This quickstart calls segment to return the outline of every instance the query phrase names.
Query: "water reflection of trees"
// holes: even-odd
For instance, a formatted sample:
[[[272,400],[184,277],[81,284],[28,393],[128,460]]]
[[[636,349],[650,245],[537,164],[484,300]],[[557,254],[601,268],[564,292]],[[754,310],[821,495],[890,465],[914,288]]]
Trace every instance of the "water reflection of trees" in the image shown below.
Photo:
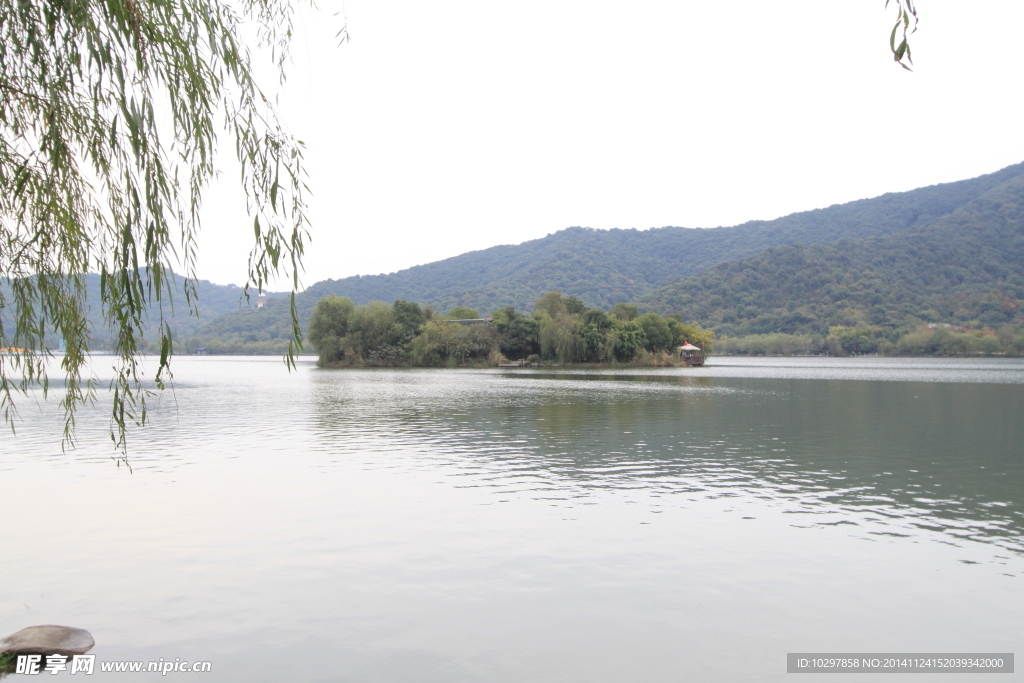
[[[548,373],[508,374],[380,371],[365,373],[324,373],[314,378],[314,419],[321,449],[338,454],[355,452],[411,467],[439,467],[462,475],[464,485],[493,486],[497,491],[542,492],[545,497],[575,498],[609,490],[642,490],[663,495],[740,496],[808,515],[808,524],[871,519],[906,531],[921,528],[1000,545],[1024,553],[1024,497],[1019,486],[1024,470],[1020,448],[1024,435],[1018,414],[1024,388],[1016,385],[806,380],[729,379],[666,374]]]

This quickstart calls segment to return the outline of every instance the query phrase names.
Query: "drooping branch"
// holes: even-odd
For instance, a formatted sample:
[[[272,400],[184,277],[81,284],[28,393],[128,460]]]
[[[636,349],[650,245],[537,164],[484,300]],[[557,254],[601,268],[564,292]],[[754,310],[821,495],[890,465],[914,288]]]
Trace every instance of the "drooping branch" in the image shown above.
[[[894,0],[897,8],[897,17],[890,36],[890,47],[894,61],[907,70],[911,70],[913,65],[909,40],[909,36],[916,31],[918,23],[918,14],[913,0]],[[886,0],[887,9],[892,0]]]
[[[282,75],[292,31],[290,0],[61,0],[0,0],[0,152],[0,346],[25,349],[17,355],[0,357],[0,409],[10,421],[14,394],[47,385],[45,361],[60,340],[66,349],[61,364],[67,380],[63,401],[67,441],[73,440],[74,409],[89,398],[92,384],[81,384],[90,349],[84,274],[99,273],[101,307],[113,337],[117,371],[112,383],[111,436],[123,449],[127,428],[146,421],[146,397],[140,360],[149,340],[161,351],[154,378],[159,386],[169,374],[173,345],[163,306],[170,304],[175,268],[184,268],[186,304],[195,311],[195,250],[203,194],[216,173],[217,135],[221,128],[234,140],[250,209],[262,227],[250,254],[248,287],[260,290],[274,277],[286,276],[296,288],[307,231],[302,145],[283,130],[269,98],[262,95],[253,78],[250,53],[240,36],[241,24],[252,21],[258,28],[257,45],[266,48]],[[148,319],[156,315],[158,340],[143,339]],[[295,352],[302,339],[293,307]]]

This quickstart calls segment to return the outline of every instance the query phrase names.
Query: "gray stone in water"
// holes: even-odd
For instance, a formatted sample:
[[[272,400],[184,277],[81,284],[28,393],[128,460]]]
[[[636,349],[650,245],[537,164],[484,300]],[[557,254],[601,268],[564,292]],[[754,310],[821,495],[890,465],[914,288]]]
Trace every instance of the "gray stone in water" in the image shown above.
[[[54,625],[41,625],[28,627],[8,636],[0,641],[0,653],[9,652],[16,654],[39,654],[43,655],[56,654],[70,656],[87,653],[96,643],[88,631],[78,628]]]

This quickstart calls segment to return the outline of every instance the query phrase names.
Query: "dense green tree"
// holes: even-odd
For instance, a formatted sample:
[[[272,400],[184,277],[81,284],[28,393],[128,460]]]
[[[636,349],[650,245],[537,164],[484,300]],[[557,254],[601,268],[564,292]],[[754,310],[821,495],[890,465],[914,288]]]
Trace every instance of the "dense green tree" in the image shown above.
[[[406,344],[421,331],[420,330],[427,320],[428,316],[417,303],[400,300],[396,300],[393,306],[393,313],[395,324],[399,327],[401,339],[399,343]]]
[[[584,326],[582,333],[582,356],[579,360],[585,362],[599,362],[611,360],[607,346],[608,336],[606,330],[603,330],[592,324],[588,324]]]
[[[639,309],[636,305],[623,302],[618,302],[608,312],[608,316],[616,319],[622,322],[628,322],[636,319],[639,315]]]
[[[519,313],[512,307],[507,307],[494,312],[492,316],[500,338],[500,352],[509,358],[519,360],[540,352],[539,339],[539,326],[538,322]]]
[[[540,324],[539,337],[542,358],[554,359],[562,363],[572,363],[584,360],[586,353],[586,346],[583,333],[584,326],[579,316],[565,312],[557,316],[552,316],[544,312],[537,318]]]
[[[623,361],[630,360],[646,347],[647,340],[642,326],[635,320],[622,323],[613,330],[611,338],[612,342],[611,347],[616,359]]]
[[[355,308],[351,300],[346,297],[326,296],[319,301],[313,311],[309,328],[308,339],[318,353],[320,365],[330,365],[343,359],[345,354],[345,340],[349,331],[349,323]]]
[[[546,293],[537,300],[534,305],[534,312],[535,316],[542,314],[555,318],[562,316],[568,313],[568,309],[564,298],[560,292],[556,291],[551,291]]]
[[[444,364],[456,365],[463,362],[473,353],[475,344],[473,326],[454,323],[444,319],[435,319],[427,322],[422,331],[410,344],[410,358],[414,364],[424,366],[434,366]]]
[[[595,309],[591,308],[586,310],[582,315],[583,322],[588,326],[591,326],[600,331],[606,331],[612,327],[613,322],[605,312],[599,309]]]
[[[676,346],[675,336],[669,326],[668,321],[652,311],[638,317],[637,321],[643,330],[647,341],[645,349],[653,352],[673,350]]]
[[[568,313],[575,315],[581,315],[587,310],[587,306],[582,300],[575,296],[570,295],[564,299],[564,304]]]
[[[420,333],[408,344],[409,358],[413,365],[421,367],[433,367],[442,364],[442,337],[445,331],[440,321],[430,320],[423,327]]]
[[[396,364],[401,355],[401,347],[403,343],[404,331],[401,325],[396,324],[394,308],[383,302],[371,302],[355,309],[349,321],[348,343],[360,356],[377,364]]]

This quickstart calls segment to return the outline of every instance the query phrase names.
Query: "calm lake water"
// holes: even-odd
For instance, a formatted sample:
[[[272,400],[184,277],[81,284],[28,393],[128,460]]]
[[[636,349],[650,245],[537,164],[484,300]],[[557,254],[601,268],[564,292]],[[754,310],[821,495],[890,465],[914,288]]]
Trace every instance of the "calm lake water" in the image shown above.
[[[306,362],[290,374],[277,358],[178,358],[175,387],[154,400],[151,425],[130,437],[131,474],[113,462],[103,402],[78,416],[79,448],[62,453],[57,400],[21,399],[17,436],[0,435],[0,632],[51,622],[87,628],[95,635],[97,660],[210,660],[213,673],[179,678],[225,681],[479,682],[784,681],[787,652],[1021,652],[1024,619],[1024,362],[1005,360],[714,359],[706,368],[653,370],[320,370]],[[155,680],[162,677],[96,673],[90,680]],[[907,681],[905,676],[872,676],[870,681]]]

